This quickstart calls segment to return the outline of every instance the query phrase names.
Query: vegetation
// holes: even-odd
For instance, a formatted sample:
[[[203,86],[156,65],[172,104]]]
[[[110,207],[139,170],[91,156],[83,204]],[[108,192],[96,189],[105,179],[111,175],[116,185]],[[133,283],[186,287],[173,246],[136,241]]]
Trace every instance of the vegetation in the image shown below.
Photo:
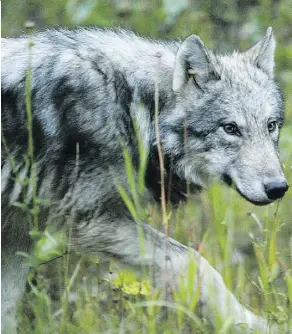
[[[64,248],[66,236],[48,228],[43,234],[37,231],[38,198],[34,197],[34,204],[30,212],[33,220],[32,233],[36,244],[34,254],[20,254],[28,257],[28,264],[33,268],[28,279],[28,286],[24,301],[19,307],[20,333],[170,333],[214,333],[200,316],[197,294],[190,294],[195,267],[189,270],[189,286],[182,283],[170,302],[162,301],[160,292],[152,289],[150,280],[125,270],[118,269],[114,263],[107,264],[101,263],[96,258],[75,254]],[[49,25],[59,25],[73,27],[77,25],[121,26],[136,30],[143,35],[166,38],[181,37],[196,33],[206,41],[208,46],[225,51],[237,47],[245,48],[262,36],[267,26],[273,25],[277,40],[276,73],[286,98],[286,124],[281,135],[281,154],[285,173],[289,184],[292,185],[292,34],[291,26],[292,16],[290,0],[249,0],[244,2],[227,0],[197,2],[193,1],[181,1],[182,5],[178,9],[174,0],[157,1],[61,0],[57,2],[34,0],[27,1],[11,0],[3,4],[2,35],[18,35],[31,20],[38,29]],[[175,213],[169,205],[166,209],[169,235],[181,242],[197,249],[222,275],[227,286],[243,304],[248,305],[255,312],[283,325],[283,330],[292,327],[292,186],[282,201],[263,207],[255,207],[243,200],[231,190],[216,183],[209,191],[195,196],[185,205],[181,205]],[[147,207],[144,213],[149,223],[163,231],[160,207]],[[33,169],[33,145],[27,155],[31,178],[23,181],[35,184]],[[218,324],[215,333],[228,333],[229,324],[227,320]],[[125,150],[129,177],[131,179],[131,163]],[[30,101],[27,96],[27,115],[31,117]],[[123,198],[132,205],[131,193]],[[28,74],[26,87],[28,92],[30,79]],[[25,209],[25,203],[16,203]]]

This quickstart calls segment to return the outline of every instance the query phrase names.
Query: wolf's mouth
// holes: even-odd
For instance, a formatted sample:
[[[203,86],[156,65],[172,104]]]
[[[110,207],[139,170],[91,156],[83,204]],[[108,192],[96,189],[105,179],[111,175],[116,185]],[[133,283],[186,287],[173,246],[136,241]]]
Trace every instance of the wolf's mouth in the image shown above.
[[[234,188],[244,199],[253,204],[257,206],[262,206],[267,205],[273,202],[272,200],[260,201],[256,201],[249,198],[240,191],[238,187],[232,185],[234,184],[231,177],[227,174],[223,174],[222,177],[222,181],[228,185],[230,187]]]
[[[236,187],[235,186],[236,191],[245,199],[251,203],[257,206],[264,206],[269,204],[273,202],[272,200],[262,201],[255,201],[251,199],[246,196]]]
[[[231,177],[227,174],[223,174],[222,177],[222,181],[227,184],[227,185],[231,187],[233,182]]]

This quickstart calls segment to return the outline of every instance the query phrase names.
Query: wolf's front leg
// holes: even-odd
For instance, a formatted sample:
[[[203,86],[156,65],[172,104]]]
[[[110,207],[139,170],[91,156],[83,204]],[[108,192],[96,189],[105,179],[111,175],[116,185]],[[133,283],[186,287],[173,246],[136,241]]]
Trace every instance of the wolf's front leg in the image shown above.
[[[234,332],[246,332],[257,330],[264,333],[268,332],[268,326],[266,320],[254,314],[241,305],[232,293],[228,291],[219,273],[197,252],[192,249],[188,248],[172,239],[146,225],[139,225],[130,220],[113,220],[112,217],[103,217],[102,219],[94,220],[80,225],[74,234],[74,242],[79,249],[89,253],[102,254],[114,258],[127,265],[139,270],[144,266],[150,267],[155,277],[155,282],[159,288],[165,286],[166,276],[168,279],[168,283],[174,288],[178,286],[181,276],[185,275],[187,280],[188,267],[191,261],[195,261],[197,268],[197,276],[194,283],[194,291],[199,288],[200,290],[200,300],[202,307],[203,316],[215,327],[219,316],[223,321],[228,319],[233,322]]]

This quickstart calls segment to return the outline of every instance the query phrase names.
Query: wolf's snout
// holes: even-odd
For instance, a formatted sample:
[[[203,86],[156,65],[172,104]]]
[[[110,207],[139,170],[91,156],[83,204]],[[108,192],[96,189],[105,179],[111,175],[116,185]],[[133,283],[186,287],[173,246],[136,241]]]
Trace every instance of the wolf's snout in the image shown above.
[[[264,186],[267,196],[269,199],[274,200],[282,198],[289,187],[286,181],[281,180],[279,181],[273,181],[266,184]]]

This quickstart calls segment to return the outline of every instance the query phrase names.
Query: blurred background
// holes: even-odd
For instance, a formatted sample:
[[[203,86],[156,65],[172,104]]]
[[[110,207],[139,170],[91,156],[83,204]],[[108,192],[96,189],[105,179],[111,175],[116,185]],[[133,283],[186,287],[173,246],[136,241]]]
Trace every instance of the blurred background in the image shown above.
[[[276,77],[285,95],[286,123],[281,136],[281,157],[290,188],[284,199],[265,208],[255,207],[243,200],[230,189],[216,185],[170,217],[170,235],[182,242],[198,249],[221,273],[227,285],[240,300],[260,312],[264,311],[274,320],[286,322],[291,318],[292,292],[292,173],[291,169],[292,137],[292,4],[291,0],[139,0],[10,0],[2,3],[2,36],[15,37],[27,32],[27,26],[37,30],[59,26],[73,28],[80,26],[124,27],[147,37],[163,39],[182,38],[194,33],[198,34],[209,48],[223,53],[238,49],[244,49],[261,39],[268,26],[273,27],[277,43],[276,56]],[[113,292],[111,279],[106,298],[100,291],[100,281],[97,277],[100,269],[92,259],[77,256],[69,270],[78,284],[72,284],[69,296],[69,307],[65,308],[61,297],[67,282],[64,278],[62,260],[58,260],[36,269],[39,275],[37,289],[31,284],[20,316],[24,333],[54,333],[58,332],[73,333],[121,332],[121,320],[126,332],[141,333],[154,333],[158,329],[169,329],[170,319],[162,322],[157,309],[145,313],[129,304],[135,294],[143,295],[141,287],[134,278],[128,279],[138,287],[138,292],[117,289]],[[174,332],[193,333],[199,328],[186,320],[173,322],[172,327]],[[151,211],[149,221],[159,229],[161,225],[159,216]],[[189,308],[187,301],[180,296],[179,303]],[[122,287],[120,283],[113,286]]]

